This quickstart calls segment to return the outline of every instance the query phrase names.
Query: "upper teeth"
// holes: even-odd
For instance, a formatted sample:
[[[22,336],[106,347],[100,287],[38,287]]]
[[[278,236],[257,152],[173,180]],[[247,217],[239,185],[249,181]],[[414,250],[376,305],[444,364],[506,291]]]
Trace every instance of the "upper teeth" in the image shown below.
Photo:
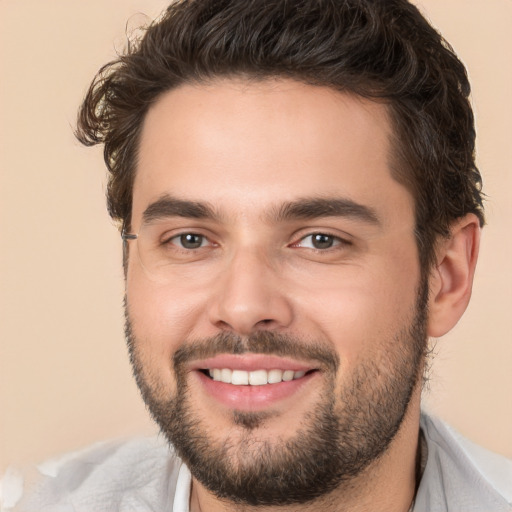
[[[223,369],[212,369],[208,370],[210,376],[213,380],[235,385],[262,385],[278,383],[284,381],[289,381],[303,377],[306,371],[281,370],[277,369],[267,370],[262,369],[253,371],[235,370],[225,368]]]

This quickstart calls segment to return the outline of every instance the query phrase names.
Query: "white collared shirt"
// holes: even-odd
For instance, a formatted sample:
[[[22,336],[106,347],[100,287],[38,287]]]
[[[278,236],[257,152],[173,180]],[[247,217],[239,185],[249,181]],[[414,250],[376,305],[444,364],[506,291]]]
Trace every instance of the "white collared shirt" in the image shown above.
[[[0,483],[0,511],[5,512],[16,511],[25,512],[189,512],[191,473],[162,437],[137,439],[113,443],[101,443],[90,448],[38,466],[43,480],[25,496],[18,500],[22,493],[20,476],[11,470]],[[423,413],[420,424],[428,446],[428,458],[414,504],[413,512],[512,512],[512,461],[488,451],[468,441],[441,421]]]

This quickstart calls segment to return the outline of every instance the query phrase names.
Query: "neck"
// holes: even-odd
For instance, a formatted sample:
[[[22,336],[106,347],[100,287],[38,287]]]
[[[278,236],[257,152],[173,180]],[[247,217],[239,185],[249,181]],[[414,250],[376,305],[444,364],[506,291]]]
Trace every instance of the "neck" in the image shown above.
[[[377,509],[381,512],[408,512],[414,499],[416,484],[416,457],[419,438],[420,404],[421,390],[417,389],[413,396],[404,420],[397,434],[384,454],[370,465],[365,471],[349,482],[346,482],[328,495],[305,504],[295,504],[288,506],[249,506],[220,500],[207,490],[193,478],[190,506],[190,512],[311,512],[320,510],[327,512],[373,512]]]

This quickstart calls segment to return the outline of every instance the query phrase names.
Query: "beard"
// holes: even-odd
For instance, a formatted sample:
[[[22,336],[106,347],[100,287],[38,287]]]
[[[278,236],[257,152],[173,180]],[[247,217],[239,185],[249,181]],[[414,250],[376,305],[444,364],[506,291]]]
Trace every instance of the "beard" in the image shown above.
[[[325,495],[344,485],[350,486],[354,479],[385,453],[402,424],[414,391],[421,380],[427,345],[426,327],[428,287],[424,282],[420,287],[412,320],[387,340],[379,340],[374,353],[355,368],[343,389],[336,389],[336,375],[343,363],[329,346],[320,340],[309,342],[272,331],[261,331],[245,338],[227,332],[207,339],[184,342],[172,357],[177,386],[175,395],[164,400],[160,398],[165,392],[145,367],[139,354],[140,341],[134,337],[126,304],[126,336],[134,375],[147,407],[166,438],[186,464],[195,478],[217,497],[239,504],[277,506],[305,503]],[[320,398],[313,409],[304,415],[296,432],[289,438],[264,439],[258,431],[268,418],[269,412],[233,411],[231,420],[237,436],[232,431],[215,436],[208,424],[191,402],[185,367],[188,362],[222,353],[252,353],[269,354],[319,362],[323,373],[323,389],[317,394]]]

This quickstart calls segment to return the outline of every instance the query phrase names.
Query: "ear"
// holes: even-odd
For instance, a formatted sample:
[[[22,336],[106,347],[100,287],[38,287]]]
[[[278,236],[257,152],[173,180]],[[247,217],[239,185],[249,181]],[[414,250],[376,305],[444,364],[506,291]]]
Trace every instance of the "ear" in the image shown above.
[[[440,241],[437,251],[437,265],[431,273],[430,280],[428,335],[432,337],[439,337],[445,334],[453,328],[462,316],[470,300],[473,280],[478,255],[481,229],[478,218],[473,214],[468,214],[452,224],[450,238]]]

